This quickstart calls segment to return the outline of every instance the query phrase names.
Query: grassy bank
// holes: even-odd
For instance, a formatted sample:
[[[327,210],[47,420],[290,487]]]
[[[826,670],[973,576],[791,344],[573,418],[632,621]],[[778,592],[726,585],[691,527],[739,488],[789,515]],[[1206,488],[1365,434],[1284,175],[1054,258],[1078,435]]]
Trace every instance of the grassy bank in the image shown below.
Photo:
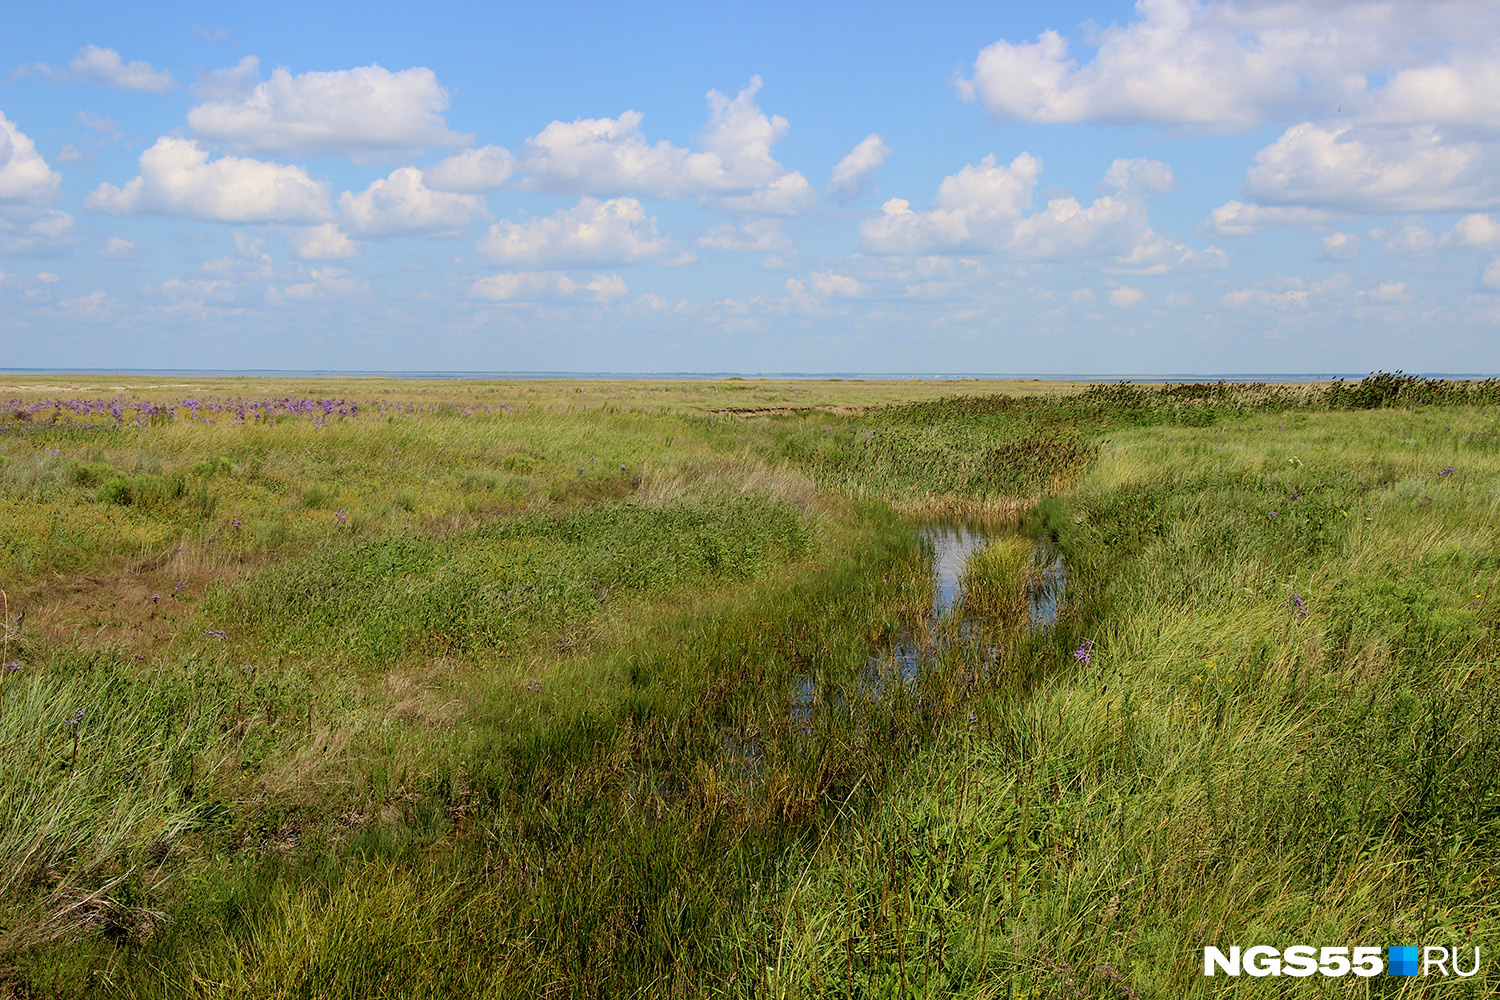
[[[1496,738],[1496,570],[1500,558],[1500,402],[1494,389],[1384,377],[1335,387],[1096,387],[1070,393],[966,394],[892,401],[861,386],[685,385],[569,388],[339,385],[320,392],[181,396],[172,385],[125,386],[87,406],[44,406],[66,387],[30,388],[0,422],[0,558],[8,607],[0,695],[0,986],[18,996],[1210,996],[1223,987],[1199,976],[1202,945],[1500,944],[1500,742]],[[1008,535],[972,564],[968,586],[984,637],[946,648],[918,684],[869,697],[869,655],[927,626],[932,581],[903,513],[1021,519],[1068,562],[1070,596],[1054,628],[1022,629],[1029,546]],[[1303,981],[1302,991],[1485,996],[1500,982],[1487,957],[1485,973],[1465,982]],[[1237,994],[1273,993],[1286,982],[1239,980]]]

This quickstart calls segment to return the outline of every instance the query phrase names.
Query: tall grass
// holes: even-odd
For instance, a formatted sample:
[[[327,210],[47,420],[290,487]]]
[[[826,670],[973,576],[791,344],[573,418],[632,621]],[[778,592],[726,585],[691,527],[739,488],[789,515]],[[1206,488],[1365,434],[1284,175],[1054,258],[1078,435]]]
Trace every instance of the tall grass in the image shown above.
[[[689,386],[556,388],[501,411],[503,387],[407,389],[440,407],[387,414],[210,424],[174,417],[142,431],[65,414],[0,436],[8,615],[0,703],[0,985],[23,996],[1209,996],[1219,985],[1199,975],[1203,944],[1499,944],[1500,742],[1494,737],[1500,458],[1493,386],[1436,384],[1395,375],[1335,387],[1096,387],[1069,396],[959,397],[843,413],[833,391],[814,409],[747,419],[705,412]],[[919,540],[897,513],[985,514],[1028,524],[1029,538],[1003,532],[968,565],[963,606],[973,628],[929,621],[932,586]],[[1033,628],[1027,604],[1039,538],[1067,560],[1070,587],[1057,623]],[[911,636],[930,636],[925,671],[910,684],[877,675],[880,652]],[[713,403],[754,396],[750,409],[819,402],[804,389],[724,384]],[[1500,983],[1490,958],[1473,981],[1407,984],[1409,995],[1487,995]],[[1394,982],[1317,980],[1304,992],[1392,994]],[[1277,982],[1239,980],[1236,994],[1269,996]]]

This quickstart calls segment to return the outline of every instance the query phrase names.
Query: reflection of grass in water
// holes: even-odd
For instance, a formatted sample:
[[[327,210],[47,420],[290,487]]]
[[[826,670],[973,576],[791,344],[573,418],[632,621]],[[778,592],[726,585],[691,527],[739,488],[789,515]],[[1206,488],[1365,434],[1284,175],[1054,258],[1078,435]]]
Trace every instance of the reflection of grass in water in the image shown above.
[[[994,622],[1005,628],[1014,628],[1027,623],[1028,607],[1027,592],[1035,573],[1035,544],[1030,538],[1006,532],[993,538],[967,560],[961,581],[962,610],[965,615]]]

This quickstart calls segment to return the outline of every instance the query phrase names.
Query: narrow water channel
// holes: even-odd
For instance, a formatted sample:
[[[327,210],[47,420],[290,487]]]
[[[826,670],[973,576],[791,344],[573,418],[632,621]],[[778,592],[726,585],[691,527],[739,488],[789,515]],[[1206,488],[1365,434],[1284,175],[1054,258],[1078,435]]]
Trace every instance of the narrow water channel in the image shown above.
[[[933,592],[931,611],[922,629],[902,635],[867,659],[859,681],[862,695],[876,701],[888,695],[891,683],[913,684],[958,642],[966,646],[963,655],[973,658],[976,667],[994,664],[1003,652],[992,622],[973,609],[965,607],[963,581],[970,560],[990,542],[1004,538],[1023,538],[1014,529],[962,523],[929,523],[915,528],[919,540],[930,549]],[[1048,629],[1061,613],[1067,582],[1066,568],[1057,552],[1026,539],[1032,548],[1032,562],[1025,581],[1025,627],[1032,629]],[[819,697],[816,678],[802,675],[792,683],[790,711],[794,722],[806,723]],[[835,702],[842,707],[845,698],[835,694]]]

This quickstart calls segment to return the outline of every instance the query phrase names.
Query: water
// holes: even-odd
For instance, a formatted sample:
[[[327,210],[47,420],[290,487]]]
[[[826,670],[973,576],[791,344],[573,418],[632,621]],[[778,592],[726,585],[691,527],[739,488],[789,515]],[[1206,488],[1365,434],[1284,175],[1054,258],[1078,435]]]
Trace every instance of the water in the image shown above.
[[[857,682],[860,695],[874,702],[887,697],[894,683],[911,686],[944,654],[960,644],[962,655],[977,674],[997,664],[1006,648],[992,637],[994,623],[964,608],[962,579],[969,560],[992,540],[1013,533],[1007,530],[965,524],[935,523],[917,528],[918,537],[932,549],[933,603],[924,629],[914,634],[904,634],[866,660]],[[1026,625],[1033,630],[1051,627],[1063,609],[1067,582],[1066,568],[1058,552],[1037,544],[1033,549],[1032,569],[1026,584]],[[795,677],[791,689],[790,713],[793,723],[810,733],[812,713],[819,697],[818,683],[811,675]],[[832,706],[838,711],[849,708],[845,694],[835,693]]]

